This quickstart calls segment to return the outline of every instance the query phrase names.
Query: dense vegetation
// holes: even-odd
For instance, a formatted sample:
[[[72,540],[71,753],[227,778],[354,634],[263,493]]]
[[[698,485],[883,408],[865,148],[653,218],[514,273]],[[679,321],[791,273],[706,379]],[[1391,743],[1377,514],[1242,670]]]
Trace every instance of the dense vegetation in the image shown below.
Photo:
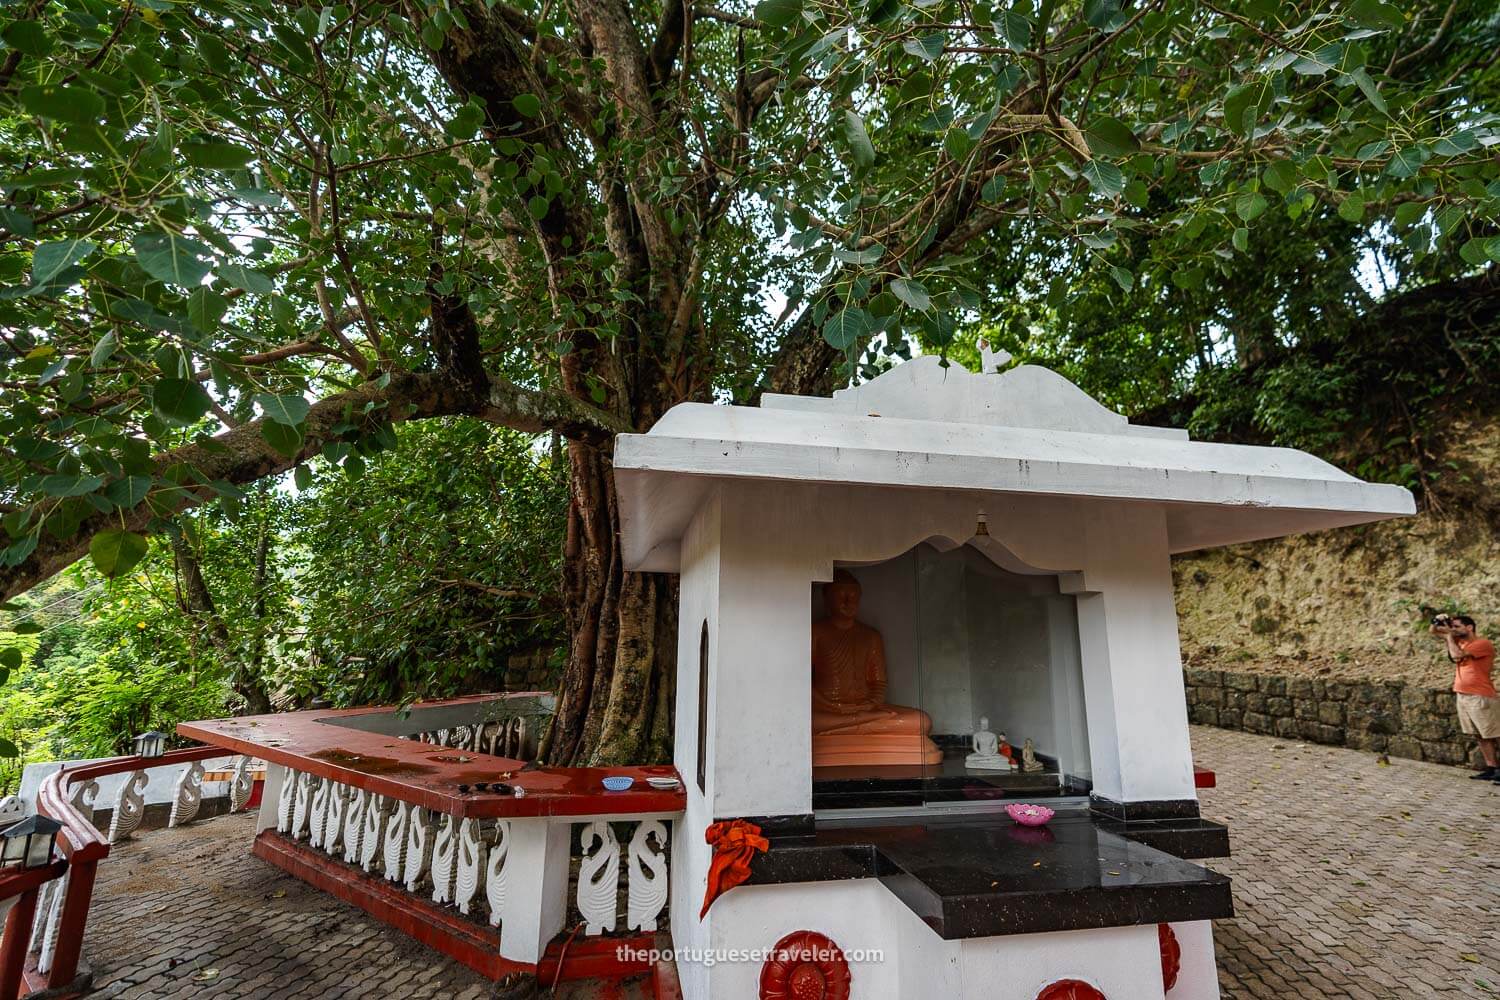
[[[92,564],[25,598],[13,625],[47,641],[79,625],[78,644],[14,639],[15,733],[101,750],[132,727],[217,697],[255,708],[274,698],[390,698],[490,684],[511,651],[557,647],[562,708],[544,752],[558,762],[662,755],[669,730],[673,581],[620,567],[610,468],[611,441],[686,399],[754,399],[762,390],[820,392],[919,346],[966,361],[980,336],[1058,368],[1118,407],[1189,423],[1202,433],[1257,436],[1352,455],[1369,472],[1429,488],[1445,469],[1430,442],[1446,409],[1482,405],[1495,347],[1500,176],[1495,98],[1500,17],[1488,1],[1170,3],[766,0],[723,7],[619,0],[450,0],[318,5],[238,0],[197,3],[29,0],[0,22],[0,586],[15,598],[87,555]],[[64,673],[84,660],[118,672],[96,695],[100,737],[65,724]],[[43,602],[71,585],[83,617],[54,624]]]

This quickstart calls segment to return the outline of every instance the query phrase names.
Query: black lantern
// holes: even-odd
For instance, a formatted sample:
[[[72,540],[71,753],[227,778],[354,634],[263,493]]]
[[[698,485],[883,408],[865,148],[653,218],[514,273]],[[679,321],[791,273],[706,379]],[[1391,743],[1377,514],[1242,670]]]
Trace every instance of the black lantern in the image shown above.
[[[39,815],[29,817],[0,830],[0,865],[9,866],[19,864],[27,868],[38,868],[51,864],[55,839],[62,826],[59,822],[48,817]]]
[[[136,736],[133,742],[136,756],[144,758],[153,758],[161,756],[164,750],[167,735],[157,731],[150,731]]]

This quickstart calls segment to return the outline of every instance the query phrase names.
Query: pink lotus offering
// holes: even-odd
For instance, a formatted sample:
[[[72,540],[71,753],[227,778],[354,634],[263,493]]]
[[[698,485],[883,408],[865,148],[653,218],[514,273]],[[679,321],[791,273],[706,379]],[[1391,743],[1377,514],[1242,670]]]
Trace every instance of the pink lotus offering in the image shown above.
[[[1006,806],[1005,810],[1008,816],[1015,822],[1023,826],[1034,827],[1045,825],[1054,817],[1054,810],[1045,806],[1030,804],[1018,804],[1014,803]]]

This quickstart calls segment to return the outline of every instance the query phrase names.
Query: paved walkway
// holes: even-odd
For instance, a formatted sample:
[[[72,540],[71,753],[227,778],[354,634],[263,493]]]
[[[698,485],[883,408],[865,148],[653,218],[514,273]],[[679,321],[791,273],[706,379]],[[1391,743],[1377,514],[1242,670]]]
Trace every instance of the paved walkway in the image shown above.
[[[1233,878],[1237,917],[1215,925],[1224,1000],[1255,998],[1334,1000],[1479,997],[1500,999],[1500,787],[1466,779],[1463,769],[1393,758],[1384,766],[1372,754],[1193,726],[1194,758],[1217,772],[1218,788],[1202,792],[1202,813],[1230,825],[1233,857],[1210,865]]]
[[[1195,726],[1192,734],[1196,761],[1217,771],[1219,787],[1202,793],[1204,814],[1230,823],[1235,857],[1211,865],[1234,878],[1237,918],[1216,926],[1224,1000],[1256,998],[1336,1000],[1479,997],[1500,1000],[1500,788],[1466,780],[1458,769],[1397,759],[1381,767],[1373,755]],[[483,998],[488,988],[479,976],[248,855],[254,820],[239,816],[210,819],[185,829],[145,831],[103,863],[85,953],[94,964],[99,998],[246,998],[252,1000]]]

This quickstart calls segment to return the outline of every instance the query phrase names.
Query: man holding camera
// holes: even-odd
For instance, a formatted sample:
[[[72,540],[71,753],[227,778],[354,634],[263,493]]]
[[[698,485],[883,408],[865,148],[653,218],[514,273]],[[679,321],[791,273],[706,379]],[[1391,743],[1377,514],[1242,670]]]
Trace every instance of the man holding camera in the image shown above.
[[[1500,761],[1497,757],[1497,744],[1500,740],[1500,701],[1491,676],[1495,653],[1493,642],[1477,635],[1474,619],[1466,615],[1441,614],[1433,618],[1431,632],[1445,638],[1449,657],[1457,665],[1453,689],[1456,695],[1458,716],[1461,732],[1476,736],[1486,767],[1471,778],[1500,782]]]

